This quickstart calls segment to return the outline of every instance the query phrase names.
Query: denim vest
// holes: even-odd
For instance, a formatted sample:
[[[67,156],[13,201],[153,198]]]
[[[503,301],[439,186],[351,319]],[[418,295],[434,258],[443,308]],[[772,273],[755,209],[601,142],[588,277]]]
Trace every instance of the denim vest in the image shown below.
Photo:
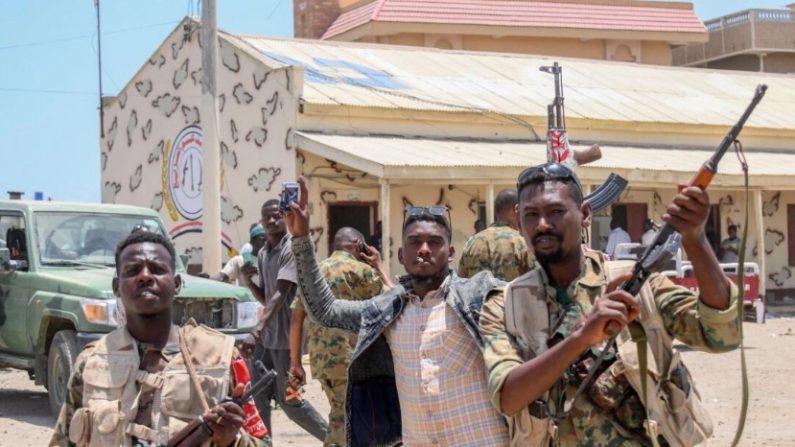
[[[311,318],[323,326],[334,327],[358,333],[358,341],[349,363],[346,408],[346,428],[348,443],[352,447],[393,445],[401,441],[401,415],[395,380],[393,359],[383,332],[401,315],[409,295],[410,283],[400,284],[385,293],[364,301],[335,300],[319,271],[310,237],[293,238],[292,247],[296,262],[299,284],[307,313]],[[506,283],[493,277],[490,272],[481,272],[469,279],[461,278],[451,269],[449,283],[443,299],[455,312],[479,347],[483,348],[483,341],[478,330],[480,310],[485,297],[492,290],[502,288]]]

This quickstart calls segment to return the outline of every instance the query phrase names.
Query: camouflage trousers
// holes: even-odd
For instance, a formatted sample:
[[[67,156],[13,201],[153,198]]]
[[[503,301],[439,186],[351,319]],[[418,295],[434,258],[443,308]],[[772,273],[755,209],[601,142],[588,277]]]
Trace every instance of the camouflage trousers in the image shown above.
[[[346,389],[347,381],[344,379],[331,379],[323,377],[318,379],[328,399],[330,406],[330,410],[328,418],[328,430],[327,435],[324,441],[324,447],[342,447],[346,446],[345,418],[345,407]]]

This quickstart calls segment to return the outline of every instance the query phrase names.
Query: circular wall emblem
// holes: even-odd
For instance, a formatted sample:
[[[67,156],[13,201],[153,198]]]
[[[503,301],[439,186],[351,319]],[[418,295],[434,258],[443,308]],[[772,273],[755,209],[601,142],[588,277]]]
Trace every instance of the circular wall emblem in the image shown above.
[[[169,156],[169,177],[168,186],[174,205],[181,216],[189,220],[196,220],[201,217],[203,209],[202,187],[203,183],[202,142],[202,129],[196,126],[189,126],[181,131],[177,137]]]

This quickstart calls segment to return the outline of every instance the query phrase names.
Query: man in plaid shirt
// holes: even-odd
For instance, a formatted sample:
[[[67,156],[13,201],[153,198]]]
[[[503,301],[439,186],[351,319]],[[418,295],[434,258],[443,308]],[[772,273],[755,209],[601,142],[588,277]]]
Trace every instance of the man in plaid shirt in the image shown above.
[[[293,203],[286,217],[298,272],[298,279],[307,313],[322,325],[359,333],[359,342],[351,358],[348,374],[346,431],[349,446],[392,445],[402,441],[404,446],[504,446],[508,444],[507,423],[490,404],[485,380],[486,374],[481,352],[483,344],[477,328],[479,311],[486,293],[503,285],[488,272],[482,272],[469,279],[460,278],[448,265],[455,251],[450,243],[451,231],[446,207],[407,208],[399,259],[408,274],[406,280],[386,293],[364,301],[336,300],[320,274],[309,234],[306,186],[302,178],[300,203]]]

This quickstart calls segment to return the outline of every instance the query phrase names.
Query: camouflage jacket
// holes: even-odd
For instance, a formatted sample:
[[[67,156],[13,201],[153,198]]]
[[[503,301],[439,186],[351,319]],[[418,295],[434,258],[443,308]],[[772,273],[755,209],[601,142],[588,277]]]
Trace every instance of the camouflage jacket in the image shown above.
[[[615,362],[595,380],[588,391],[576,399],[572,410],[559,426],[558,441],[561,446],[643,446],[651,445],[641,426],[646,415],[637,395],[621,374],[620,364]],[[675,338],[694,349],[710,352],[724,352],[738,347],[739,337],[736,305],[724,311],[715,310],[702,303],[694,293],[680,286],[674,285],[666,276],[654,275],[649,280],[656,304],[668,332]],[[585,253],[581,275],[571,283],[566,292],[570,299],[569,303],[559,303],[556,288],[550,285],[545,272],[540,272],[544,283],[549,311],[550,325],[549,343],[553,344],[567,336],[579,327],[591,311],[595,300],[604,293],[607,283],[603,269],[604,256],[598,252],[589,251]],[[481,311],[480,328],[485,343],[484,356],[488,373],[488,386],[493,405],[502,413],[501,392],[505,379],[513,368],[523,363],[518,345],[506,329],[504,294],[500,291],[489,295]],[[580,363],[573,366],[550,391],[549,402],[561,402],[574,393],[578,384],[577,377],[583,378],[583,367],[591,366]],[[732,284],[731,297],[737,297],[737,288]]]
[[[320,271],[336,299],[353,300],[365,300],[384,292],[384,286],[376,270],[367,264],[358,260],[351,254],[345,251],[337,250],[319,264]],[[332,328],[325,328],[310,320],[307,325],[307,342],[310,360],[311,373],[313,378],[324,378],[332,380],[345,380],[348,363],[357,339],[355,334]],[[293,309],[304,310],[302,300],[294,300],[292,305]]]
[[[459,262],[458,273],[461,277],[471,277],[476,273],[483,270],[491,271],[495,277],[508,281],[512,280],[529,270],[532,261],[524,239],[519,232],[505,222],[497,221],[487,228],[471,237],[466,244]]]
[[[93,344],[88,344],[75,360],[73,372],[68,383],[66,395],[49,444],[50,447],[76,447],[76,444],[70,441],[69,436],[70,425],[75,412],[83,406],[83,372]],[[237,447],[263,447],[272,446],[269,434],[262,440],[241,431],[241,436],[233,445]],[[164,361],[164,365],[180,353],[178,343],[166,345],[162,350],[158,350]],[[138,355],[143,360],[146,350],[155,350],[151,345],[138,342],[136,346],[138,350]],[[135,439],[132,447],[158,447],[146,441]],[[139,404],[139,416],[141,408],[151,408],[152,402],[146,400],[143,395]],[[234,386],[234,375],[230,366],[230,395]],[[232,358],[237,359],[240,355],[235,348]],[[217,446],[219,444],[210,443],[211,447]]]

